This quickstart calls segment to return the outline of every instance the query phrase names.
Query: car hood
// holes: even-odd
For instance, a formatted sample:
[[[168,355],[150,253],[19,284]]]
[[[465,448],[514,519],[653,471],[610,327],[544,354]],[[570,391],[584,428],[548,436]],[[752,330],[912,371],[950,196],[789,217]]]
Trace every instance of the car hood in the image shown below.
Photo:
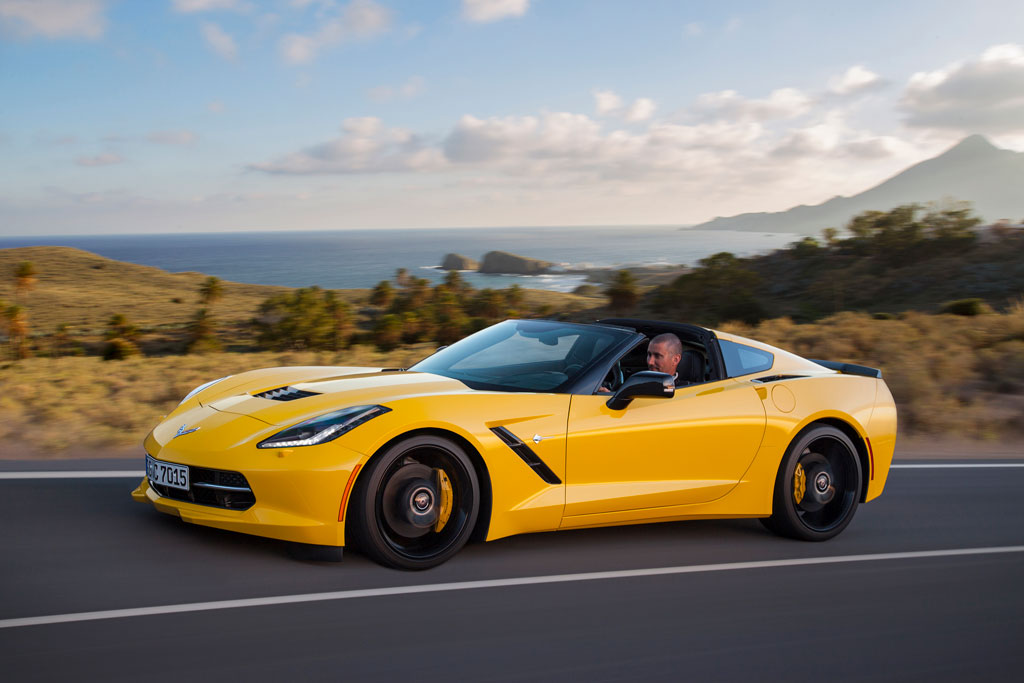
[[[345,368],[346,371],[357,370],[348,374],[329,372],[323,377],[310,377],[308,373],[294,373],[297,381],[288,382],[284,374],[265,375],[218,392],[216,396],[202,401],[203,405],[220,412],[249,416],[272,425],[284,425],[350,406],[363,405],[386,404],[400,399],[471,391],[467,386],[456,380],[428,373],[416,372]],[[252,395],[286,387],[310,394],[289,400],[288,396],[270,398]]]

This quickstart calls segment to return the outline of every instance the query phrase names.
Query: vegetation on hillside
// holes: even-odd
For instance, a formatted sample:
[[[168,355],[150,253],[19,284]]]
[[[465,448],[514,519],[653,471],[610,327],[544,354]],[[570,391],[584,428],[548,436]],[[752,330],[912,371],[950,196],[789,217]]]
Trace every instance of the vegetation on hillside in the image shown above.
[[[902,434],[956,434],[984,438],[1022,436],[1024,408],[1024,236],[1012,230],[975,232],[977,222],[963,206],[930,211],[909,206],[859,215],[842,233],[832,228],[772,254],[745,259],[725,252],[709,256],[667,284],[653,287],[631,271],[610,272],[604,285],[584,285],[574,294],[521,289],[475,289],[455,270],[436,286],[403,270],[370,290],[292,289],[230,283],[196,273],[172,274],[64,248],[11,249],[0,253],[0,338],[6,340],[0,362],[0,431],[14,443],[20,435],[33,434],[33,449],[49,452],[73,445],[94,448],[139,441],[141,434],[197,383],[247,368],[286,364],[335,364],[404,367],[434,349],[507,317],[552,317],[588,321],[612,314],[682,320],[733,331],[812,357],[880,366],[899,406]],[[102,359],[119,361],[116,373]]]
[[[724,252],[701,260],[697,269],[652,292],[644,302],[655,313],[711,326],[735,319],[748,323],[785,316],[805,323],[845,310],[895,313],[907,310],[938,312],[946,302],[971,297],[982,299],[994,308],[1005,308],[1010,300],[1024,292],[1024,234],[992,230],[982,240],[974,230],[979,221],[962,205],[927,211],[914,204],[886,212],[874,211],[858,215],[847,227],[845,238],[832,229],[824,232],[822,241],[808,236],[789,248],[758,257],[740,258]]]

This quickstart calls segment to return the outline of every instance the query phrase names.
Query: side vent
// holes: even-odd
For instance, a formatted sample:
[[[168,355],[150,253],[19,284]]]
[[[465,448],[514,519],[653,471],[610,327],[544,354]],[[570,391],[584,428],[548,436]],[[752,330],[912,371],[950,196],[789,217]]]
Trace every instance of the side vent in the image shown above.
[[[317,395],[319,393],[301,390],[290,386],[286,386],[254,394],[253,396],[270,400],[283,401],[290,401]]]
[[[813,359],[807,359],[817,364],[844,374],[857,375],[882,379],[882,373],[880,369],[855,364],[832,361]]]
[[[514,452],[545,482],[551,484],[562,484],[561,480],[557,476],[529,447],[505,427],[495,427],[490,430]]]
[[[763,384],[773,382],[794,379],[804,378],[804,375],[774,375],[772,376],[766,376],[752,379],[751,381]]]

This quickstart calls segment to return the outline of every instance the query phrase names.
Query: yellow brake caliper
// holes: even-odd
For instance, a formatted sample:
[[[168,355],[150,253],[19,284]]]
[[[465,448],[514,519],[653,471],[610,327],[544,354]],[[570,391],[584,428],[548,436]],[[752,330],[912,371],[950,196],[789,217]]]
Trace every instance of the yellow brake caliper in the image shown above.
[[[804,496],[806,488],[806,476],[801,464],[798,463],[794,474],[793,489],[793,496],[796,503],[800,504]]]
[[[449,478],[443,469],[438,468],[434,470],[436,479],[437,488],[439,495],[439,515],[433,529],[436,532],[441,531],[444,527],[449,519],[452,507],[453,489]]]

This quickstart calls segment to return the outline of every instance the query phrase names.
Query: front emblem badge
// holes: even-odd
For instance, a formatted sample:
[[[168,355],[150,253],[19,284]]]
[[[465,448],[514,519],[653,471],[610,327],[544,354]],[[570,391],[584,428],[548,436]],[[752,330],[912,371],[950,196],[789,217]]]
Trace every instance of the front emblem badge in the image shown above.
[[[172,439],[187,434],[194,432],[200,429],[200,427],[194,427],[190,429],[186,428],[188,427],[187,423],[181,425],[178,429],[175,435]]]

